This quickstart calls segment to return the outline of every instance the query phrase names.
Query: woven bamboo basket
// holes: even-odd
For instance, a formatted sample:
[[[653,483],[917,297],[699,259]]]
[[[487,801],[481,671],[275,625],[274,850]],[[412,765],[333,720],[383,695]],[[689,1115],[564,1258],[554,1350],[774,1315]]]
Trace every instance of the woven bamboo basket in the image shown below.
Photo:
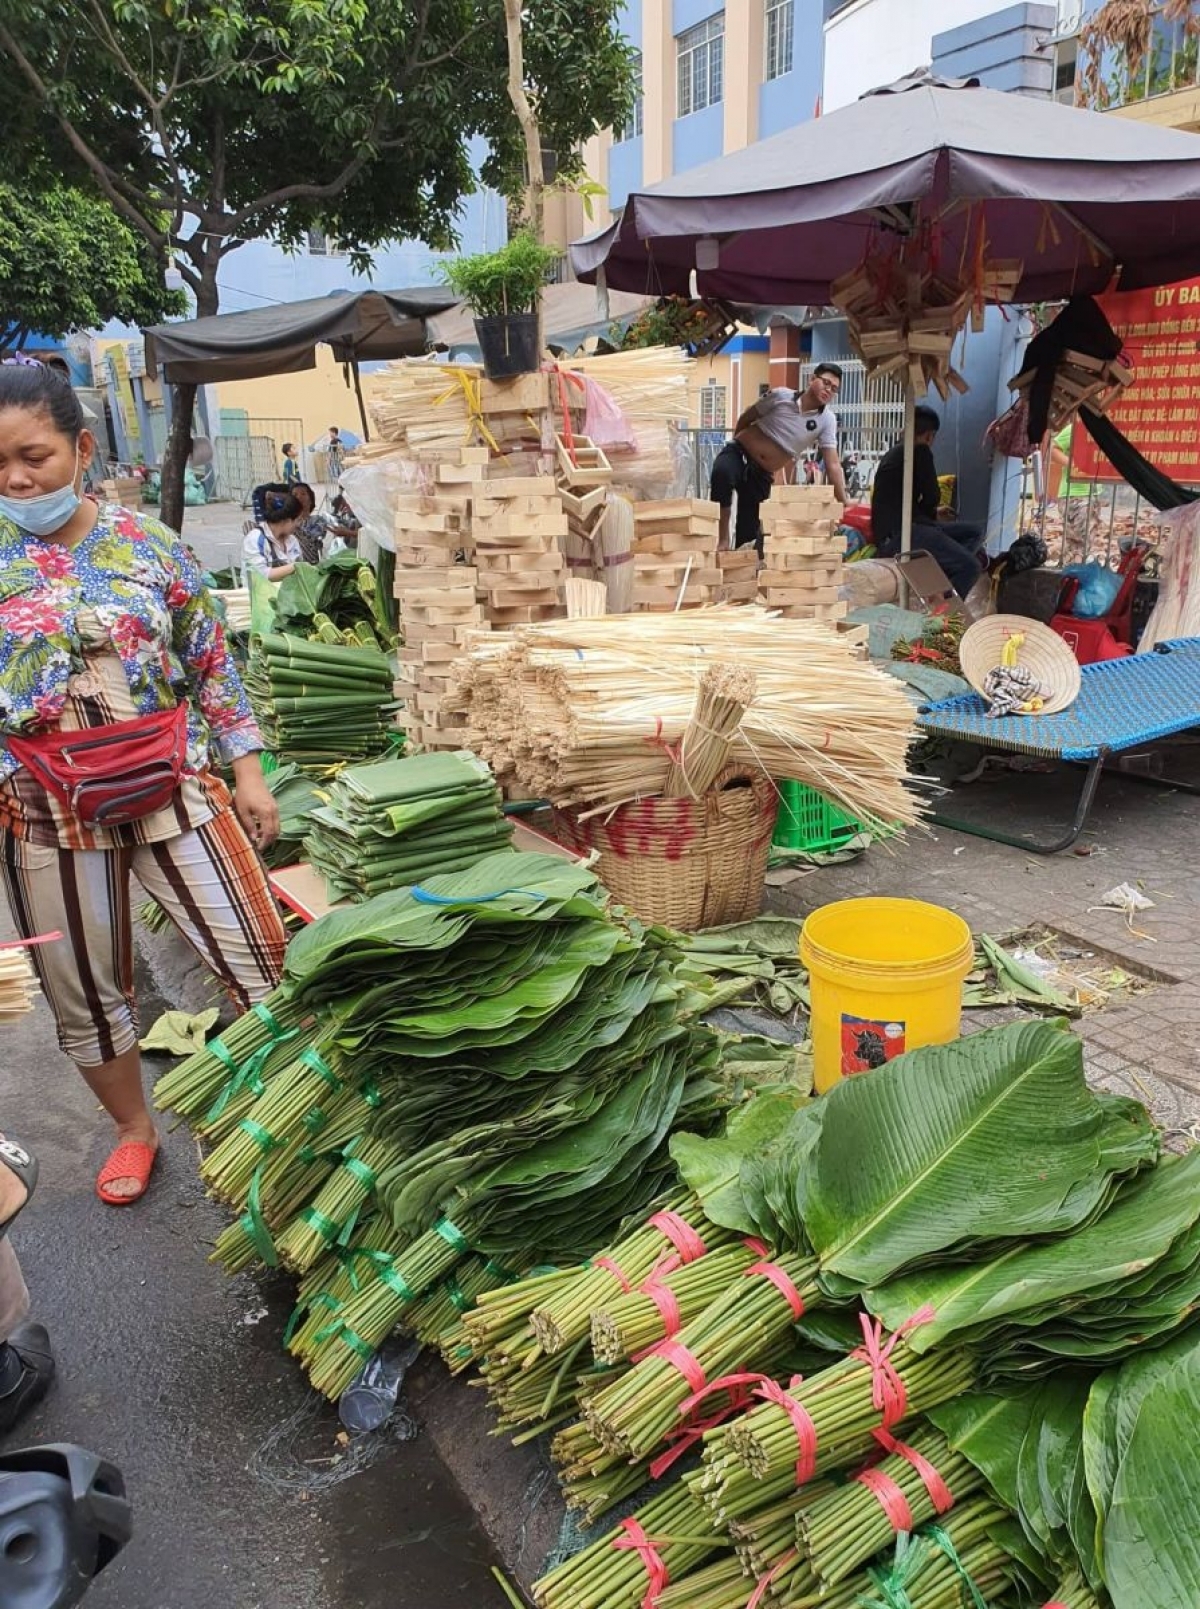
[[[770,779],[739,765],[725,770],[714,789],[698,800],[655,797],[627,804],[582,820],[576,810],[556,810],[556,831],[562,842],[579,853],[598,851],[597,875],[618,902],[644,920],[687,931],[752,919],[761,912],[769,852],[776,821],[778,795]]]

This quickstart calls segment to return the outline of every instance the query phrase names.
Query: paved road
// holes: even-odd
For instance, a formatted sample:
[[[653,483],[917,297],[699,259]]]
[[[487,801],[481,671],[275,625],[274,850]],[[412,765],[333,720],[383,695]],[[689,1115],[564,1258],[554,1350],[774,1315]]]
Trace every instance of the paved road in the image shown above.
[[[489,1573],[489,1546],[425,1439],[383,1442],[375,1464],[320,1494],[298,1490],[338,1456],[336,1416],[310,1393],[278,1344],[292,1296],[287,1280],[265,1288],[248,1275],[231,1280],[205,1258],[223,1218],[198,1186],[194,1141],[182,1130],[169,1137],[150,1198],[129,1212],[103,1208],[93,1196],[93,1179],[105,1153],[107,1127],[78,1076],[56,1049],[44,1003],[32,1017],[0,1032],[6,1052],[0,1077],[0,1122],[36,1148],[42,1165],[40,1189],[13,1234],[40,1315],[50,1328],[63,1374],[52,1395],[8,1444],[75,1440],[115,1460],[124,1470],[136,1510],[136,1539],[88,1597],[88,1609],[440,1609],[458,1602],[496,1609],[504,1602]],[[145,1021],[152,1021],[162,1003],[143,995]]]

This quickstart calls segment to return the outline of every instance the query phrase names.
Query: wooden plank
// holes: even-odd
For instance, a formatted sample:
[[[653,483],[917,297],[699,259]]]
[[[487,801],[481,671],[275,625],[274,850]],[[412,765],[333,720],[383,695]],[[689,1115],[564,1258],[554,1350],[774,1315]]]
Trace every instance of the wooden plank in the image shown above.
[[[496,500],[524,497],[552,497],[558,495],[559,489],[554,476],[519,476],[506,475],[486,480],[476,491],[476,498]]]
[[[523,539],[535,537],[563,537],[569,534],[569,523],[566,514],[542,514],[525,516],[513,515],[473,521],[472,533],[477,543],[483,544],[510,539]]]

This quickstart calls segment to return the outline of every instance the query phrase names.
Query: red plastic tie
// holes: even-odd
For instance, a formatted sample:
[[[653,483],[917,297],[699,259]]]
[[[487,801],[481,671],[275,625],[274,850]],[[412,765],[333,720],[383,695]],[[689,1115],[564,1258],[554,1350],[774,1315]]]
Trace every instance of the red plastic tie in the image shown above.
[[[707,1247],[700,1235],[681,1215],[673,1211],[666,1210],[655,1213],[648,1221],[649,1225],[659,1231],[675,1248],[684,1264],[692,1262],[706,1255]]]
[[[743,1245],[757,1256],[766,1259],[769,1255],[769,1247],[761,1240],[755,1237],[748,1236],[743,1238]]]
[[[703,1368],[689,1349],[685,1345],[669,1338],[654,1349],[654,1355],[660,1357],[678,1371],[686,1381],[695,1395],[707,1390],[707,1381]]]
[[[910,1532],[914,1529],[914,1519],[907,1500],[902,1490],[892,1477],[885,1474],[881,1469],[866,1469],[853,1478],[865,1487],[876,1497],[895,1533]]]
[[[649,1297],[656,1307],[663,1321],[665,1339],[672,1339],[681,1328],[681,1315],[678,1300],[674,1292],[653,1275],[641,1285],[640,1290]]]
[[[647,1572],[648,1582],[647,1590],[642,1603],[642,1609],[653,1609],[654,1601],[670,1584],[670,1575],[667,1565],[658,1552],[654,1541],[649,1537],[640,1523],[633,1517],[628,1517],[620,1523],[625,1534],[614,1539],[612,1545],[618,1551],[637,1551]]]
[[[790,1567],[799,1556],[798,1549],[792,1549],[785,1553],[772,1569],[758,1579],[755,1590],[746,1605],[746,1609],[757,1609],[776,1579]]]
[[[813,1479],[816,1472],[818,1448],[818,1434],[814,1423],[806,1408],[790,1394],[802,1381],[802,1375],[793,1376],[787,1391],[774,1380],[768,1379],[754,1394],[783,1410],[791,1420],[797,1436],[798,1456],[796,1467],[796,1481],[798,1486],[803,1486]]]
[[[804,1301],[799,1291],[785,1271],[779,1265],[766,1261],[761,1261],[752,1265],[744,1271],[744,1277],[760,1276],[765,1278],[784,1296],[797,1320],[802,1317],[805,1311]]]
[[[874,1439],[889,1453],[900,1457],[910,1464],[919,1476],[939,1517],[954,1507],[955,1498],[944,1478],[927,1458],[916,1449],[892,1436],[890,1432],[878,1427],[873,1433]]]
[[[935,1310],[929,1305],[911,1316],[884,1342],[882,1320],[871,1321],[865,1314],[859,1315],[865,1344],[850,1355],[863,1362],[871,1369],[873,1377],[872,1398],[875,1408],[880,1411],[882,1427],[888,1430],[905,1418],[908,1410],[906,1388],[892,1360],[892,1353],[897,1343],[917,1328],[933,1319]]]
[[[749,1387],[769,1378],[755,1373],[739,1373],[722,1377],[698,1390],[680,1405],[679,1414],[688,1422],[668,1434],[669,1448],[648,1466],[651,1478],[656,1480],[710,1430],[715,1428],[746,1407],[750,1400]],[[729,1393],[729,1402],[706,1418],[698,1420],[692,1417],[703,1400],[722,1391]]]
[[[616,1262],[606,1257],[598,1257],[593,1260],[593,1266],[601,1269],[610,1274],[618,1283],[623,1294],[628,1294],[633,1288],[630,1281]]]

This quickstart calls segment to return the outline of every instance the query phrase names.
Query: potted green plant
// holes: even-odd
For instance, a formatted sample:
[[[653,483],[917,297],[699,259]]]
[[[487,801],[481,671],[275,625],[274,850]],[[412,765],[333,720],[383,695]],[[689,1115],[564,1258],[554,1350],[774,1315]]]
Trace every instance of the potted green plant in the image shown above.
[[[443,265],[444,280],[472,309],[485,370],[489,378],[501,379],[536,371],[539,365],[537,304],[540,293],[560,255],[557,249],[540,244],[529,231],[520,231],[499,251],[460,257]]]

